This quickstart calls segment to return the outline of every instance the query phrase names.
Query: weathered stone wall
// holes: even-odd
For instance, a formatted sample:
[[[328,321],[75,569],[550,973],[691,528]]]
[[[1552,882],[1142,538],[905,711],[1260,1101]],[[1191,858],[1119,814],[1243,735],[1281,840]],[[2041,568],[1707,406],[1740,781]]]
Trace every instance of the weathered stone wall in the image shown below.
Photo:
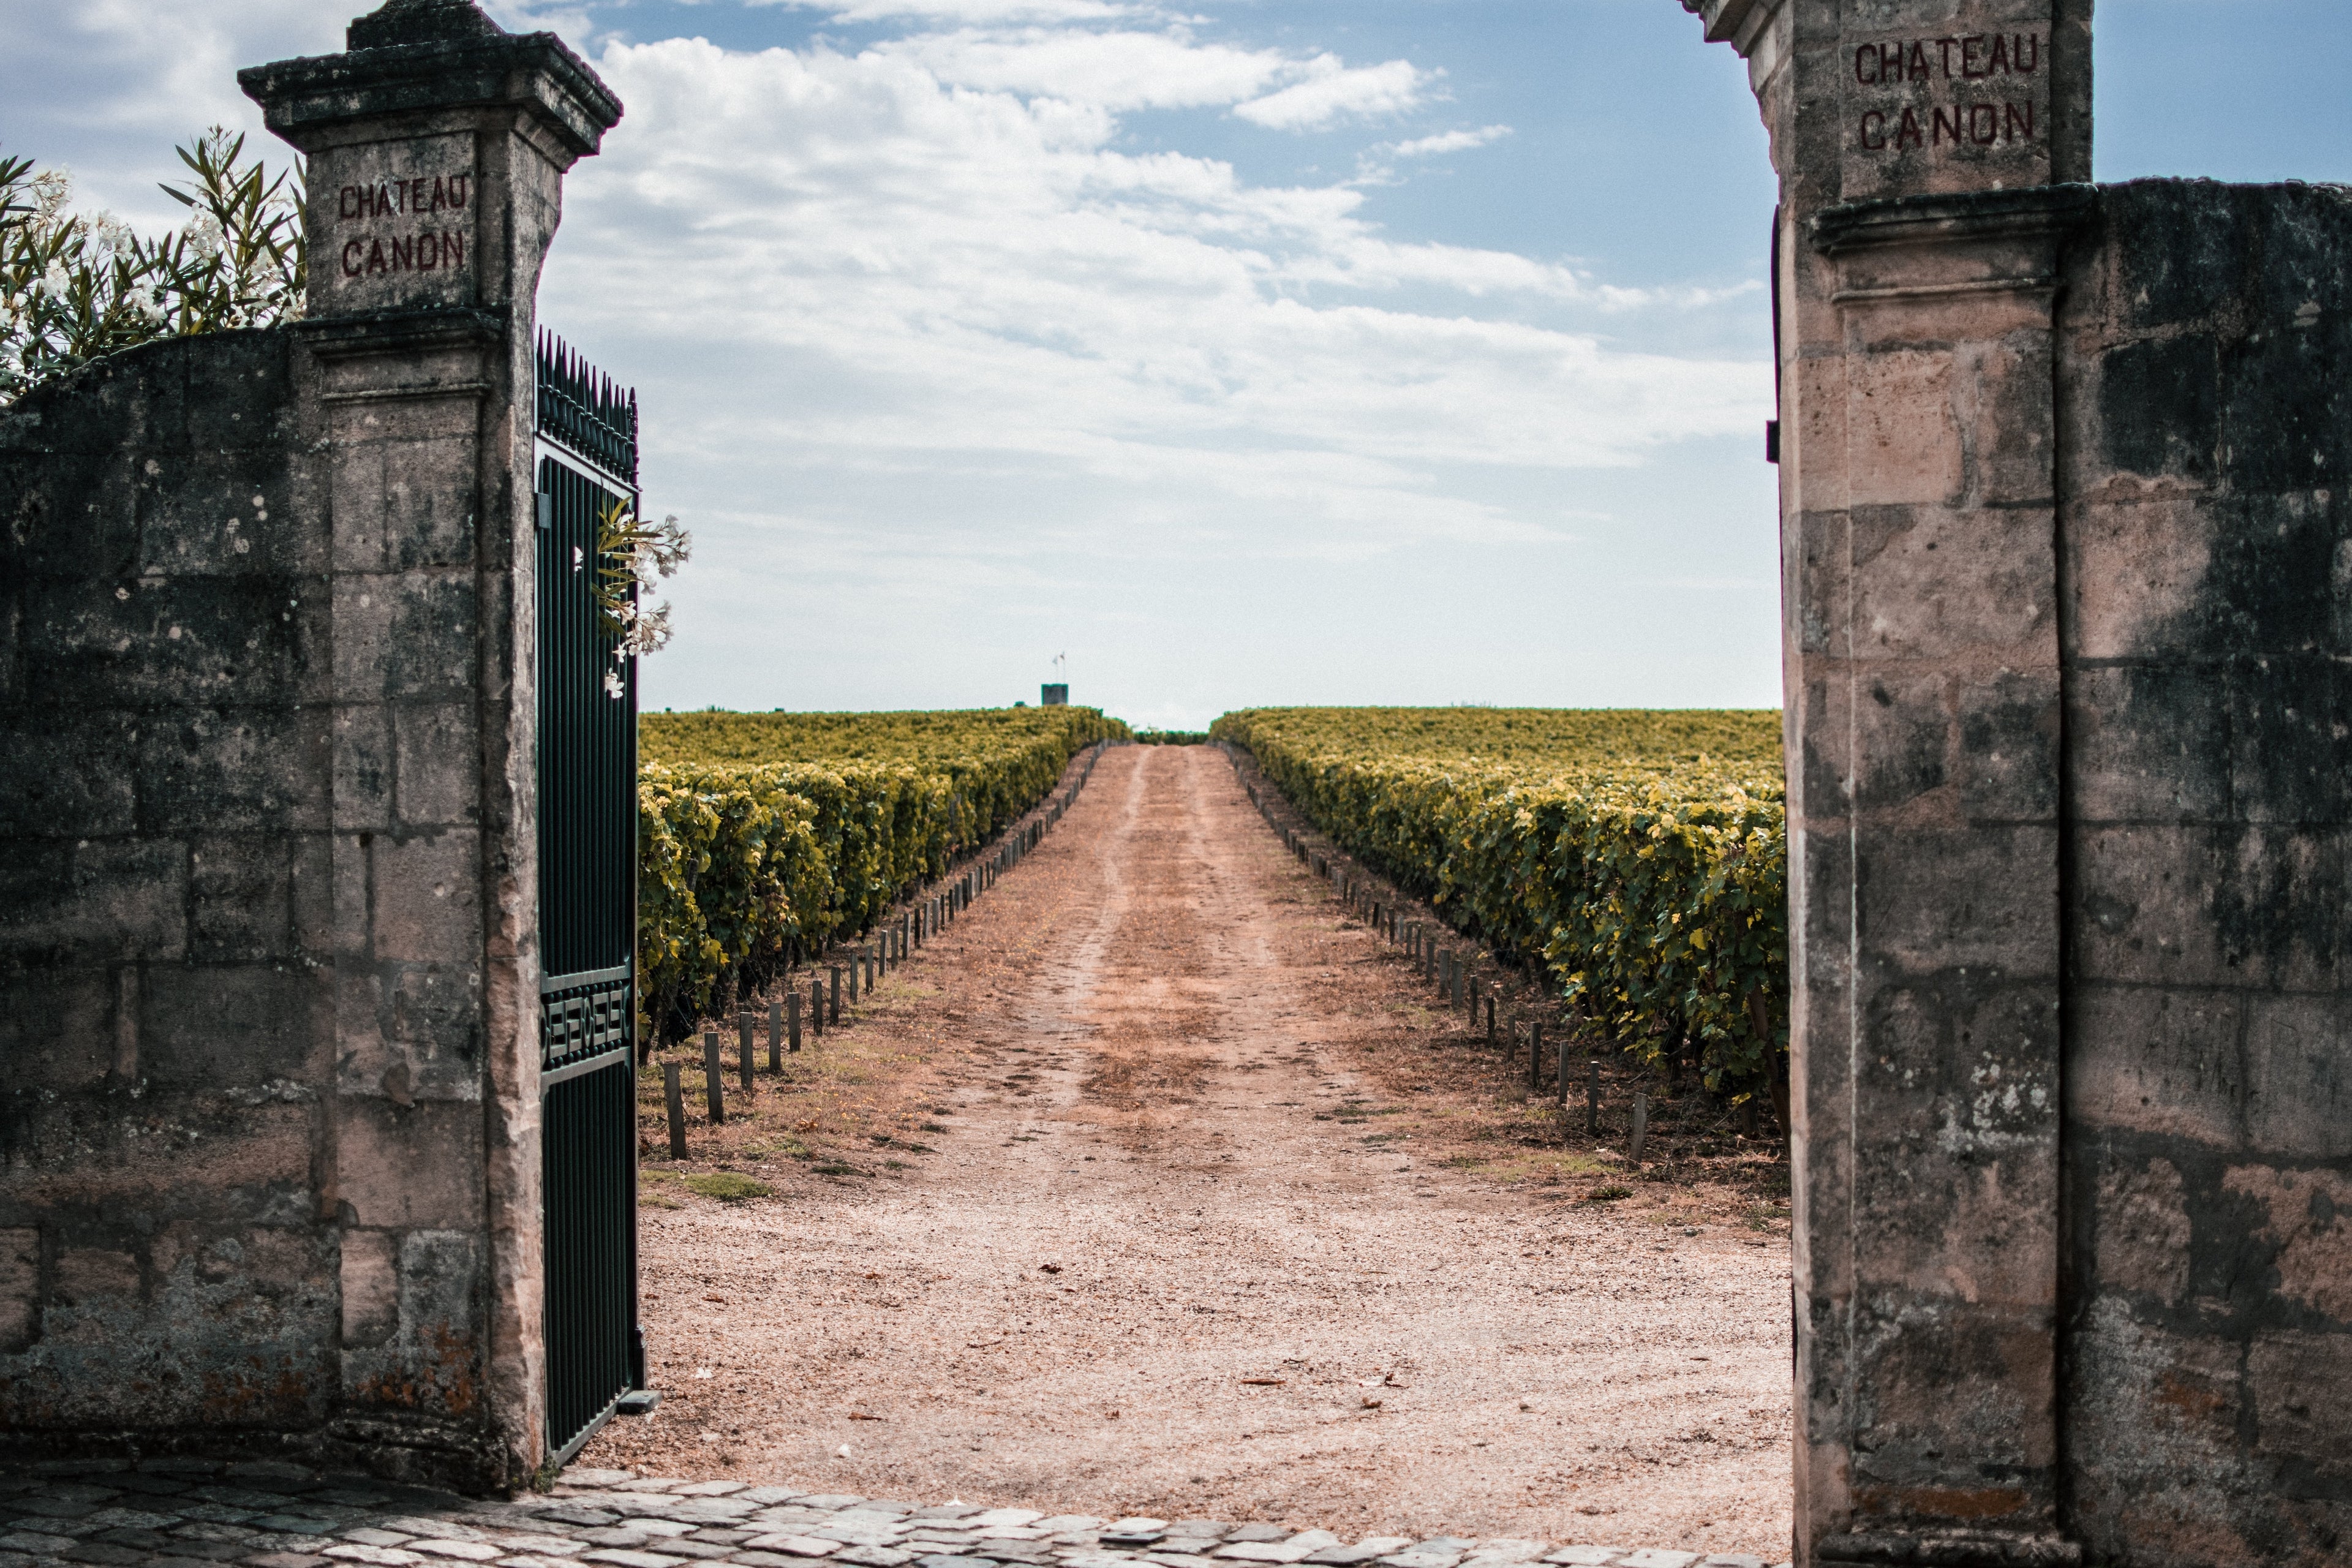
[[[2352,318],[2343,289],[2352,265],[2352,189],[2149,181],[2102,190],[2096,223],[2069,248],[2059,374],[2068,841],[2065,883],[2066,1431],[2073,1527],[2097,1560],[2139,1564],[2339,1563],[2352,1558]]]
[[[243,72],[274,131],[310,154],[307,319],[284,329],[161,343],[100,363],[0,412],[0,1032],[12,1070],[0,1098],[0,1450],[98,1445],[280,1447],[475,1488],[522,1479],[545,1458],[533,703],[532,300],[567,170],[618,117],[619,104],[551,35],[505,36],[467,0],[394,0],[352,26],[352,51]]]
[[[496,1303],[521,1284],[492,1270],[491,895],[515,843],[483,827],[512,713],[481,680],[484,652],[513,636],[508,595],[482,583],[478,367],[404,354],[415,396],[336,401],[339,363],[320,363],[307,331],[291,328],[161,343],[113,358],[29,396],[0,416],[1,582],[14,637],[0,727],[0,948],[9,1074],[0,1158],[0,1427],[14,1445],[45,1447],[61,1436],[327,1447],[379,1468],[483,1486],[505,1479],[517,1460],[515,1413],[490,1399]]]
[[[16,1436],[97,1427],[317,1426],[335,1400],[338,1237],[319,1178],[331,1162],[323,1089],[332,1072],[330,636],[327,541],[317,524],[320,474],[293,395],[293,335],[278,330],[157,344],[96,365],[0,414],[0,604],[8,635],[0,695],[0,1429]]]
[[[2347,197],[2340,191],[2177,184],[2092,187],[2087,0],[1684,0],[1747,59],[1781,184],[1776,292],[1791,900],[1798,1554],[1804,1563],[2336,1563],[2350,1558],[2352,1130],[2343,945],[2352,905],[2343,679],[2352,563],[2345,535]]]

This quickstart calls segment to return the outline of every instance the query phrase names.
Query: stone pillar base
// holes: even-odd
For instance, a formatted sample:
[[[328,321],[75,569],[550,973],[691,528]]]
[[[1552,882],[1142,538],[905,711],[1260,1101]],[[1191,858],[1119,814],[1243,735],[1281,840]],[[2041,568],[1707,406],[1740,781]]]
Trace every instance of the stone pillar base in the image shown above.
[[[1823,1537],[1813,1560],[1821,1564],[1917,1564],[1948,1568],[2079,1568],[2084,1557],[2079,1544],[2055,1535],[1998,1531],[1929,1531],[1843,1532]]]

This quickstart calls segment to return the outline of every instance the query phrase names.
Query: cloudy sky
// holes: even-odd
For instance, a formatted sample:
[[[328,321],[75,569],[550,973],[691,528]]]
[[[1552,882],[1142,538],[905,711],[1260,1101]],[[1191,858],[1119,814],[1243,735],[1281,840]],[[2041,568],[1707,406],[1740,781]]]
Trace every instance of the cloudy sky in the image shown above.
[[[695,560],[673,586],[680,636],[646,668],[648,706],[961,707],[1031,700],[1064,653],[1074,694],[1140,723],[1187,724],[1261,701],[1769,706],[1779,695],[1773,485],[1760,446],[1771,393],[1763,265],[1773,190],[1741,66],[1669,0],[491,0],[505,25],[562,31],[628,105],[603,155],[573,171],[541,317],[642,395],[648,510],[679,512],[697,534]],[[72,167],[85,196],[143,225],[166,223],[172,143],[212,121],[258,124],[231,79],[236,65],[336,48],[355,0],[0,0],[0,149]],[[2099,174],[2352,180],[2351,7],[2345,0],[2105,0],[2099,19]]]

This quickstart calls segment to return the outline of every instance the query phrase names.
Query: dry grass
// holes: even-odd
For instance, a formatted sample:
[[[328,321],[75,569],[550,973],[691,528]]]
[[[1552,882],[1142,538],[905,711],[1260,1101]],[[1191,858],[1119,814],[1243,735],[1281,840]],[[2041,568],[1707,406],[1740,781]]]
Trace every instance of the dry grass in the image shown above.
[[[885,976],[870,995],[845,1005],[843,1019],[817,1037],[804,1030],[803,1050],[784,1053],[782,1073],[770,1073],[764,1005],[755,1032],[755,1090],[748,1099],[740,1090],[737,1034],[731,1020],[721,1026],[725,1122],[715,1126],[708,1116],[704,1062],[698,1043],[656,1053],[639,1074],[640,1205],[674,1209],[698,1201],[741,1202],[708,1196],[724,1185],[707,1179],[734,1173],[770,1187],[766,1196],[783,1201],[824,1183],[843,1185],[894,1181],[952,1137],[951,1113],[940,1099],[975,1058],[948,1040],[961,1020],[957,1010],[940,1007],[937,987],[901,973]],[[671,1161],[664,1089],[664,1062],[679,1063],[689,1159]],[[793,974],[805,995],[807,975]]]

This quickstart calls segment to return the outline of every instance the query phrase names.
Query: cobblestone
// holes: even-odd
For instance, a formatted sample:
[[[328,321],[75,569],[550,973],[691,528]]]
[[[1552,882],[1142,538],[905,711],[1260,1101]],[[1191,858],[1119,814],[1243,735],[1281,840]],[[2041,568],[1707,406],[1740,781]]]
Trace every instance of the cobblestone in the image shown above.
[[[727,1481],[673,1481],[616,1469],[566,1470],[549,1493],[481,1501],[355,1477],[320,1476],[283,1463],[222,1465],[173,1458],[131,1468],[119,1462],[49,1463],[0,1475],[0,1568],[457,1568],[465,1563],[498,1568],[813,1568],[816,1561],[864,1568],[1234,1568],[1244,1564],[1397,1568],[1773,1568],[1757,1556],[1508,1538],[1374,1536],[1350,1543],[1324,1530],[1295,1531],[1270,1523],[1055,1515],[956,1501],[929,1505]]]

